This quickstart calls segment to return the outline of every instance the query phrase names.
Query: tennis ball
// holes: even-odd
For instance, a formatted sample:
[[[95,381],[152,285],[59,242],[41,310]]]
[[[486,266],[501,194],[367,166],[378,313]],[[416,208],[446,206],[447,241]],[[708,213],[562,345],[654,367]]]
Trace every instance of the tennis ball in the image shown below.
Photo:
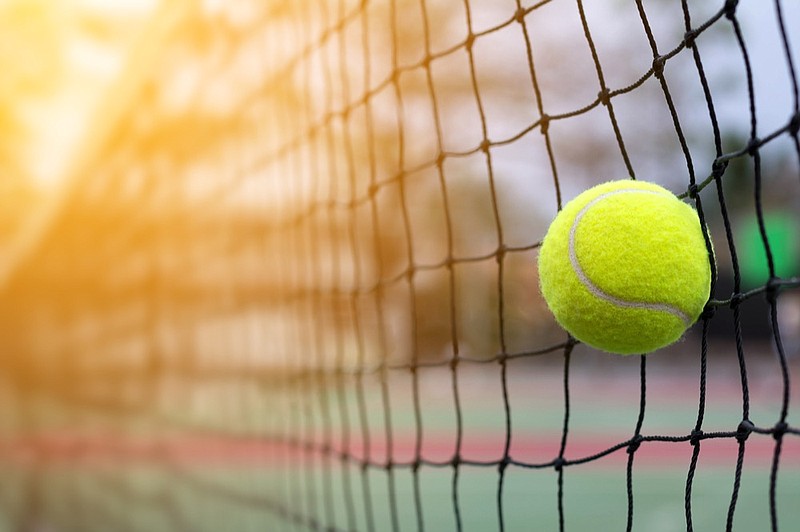
[[[549,227],[540,249],[538,262],[541,292],[559,324],[577,339],[600,350],[621,354],[645,353],[668,345],[678,340],[699,317],[709,297],[711,268],[700,222],[695,210],[667,190],[655,184],[639,181],[624,180],[604,183],[587,190],[565,205]]]

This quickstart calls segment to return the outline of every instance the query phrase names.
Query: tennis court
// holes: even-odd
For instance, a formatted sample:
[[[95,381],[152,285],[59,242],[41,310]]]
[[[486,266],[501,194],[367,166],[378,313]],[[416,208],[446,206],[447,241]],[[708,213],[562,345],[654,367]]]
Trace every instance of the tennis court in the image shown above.
[[[8,446],[4,470],[19,484],[37,490],[42,512],[37,526],[45,530],[61,530],[61,523],[80,519],[89,530],[96,516],[98,530],[110,519],[132,530],[214,530],[223,527],[238,530],[282,529],[290,522],[312,526],[310,518],[338,524],[335,529],[391,530],[393,518],[400,530],[491,530],[499,528],[500,508],[506,530],[558,529],[557,474],[553,466],[532,470],[512,465],[505,470],[501,507],[498,503],[498,461],[503,457],[506,433],[497,366],[459,372],[461,428],[458,432],[448,369],[429,372],[419,383],[423,427],[419,457],[436,467],[411,468],[417,455],[411,379],[401,378],[391,381],[392,475],[381,469],[362,470],[358,462],[367,456],[361,431],[352,431],[348,462],[337,460],[342,433],[330,438],[338,448],[325,454],[262,438],[276,423],[265,408],[263,418],[238,427],[199,434],[148,430],[145,422],[137,430],[102,413],[83,427],[62,425],[69,412],[51,413],[52,426],[40,428],[39,436]],[[632,436],[639,409],[639,369],[637,360],[609,360],[586,352],[589,363],[575,366],[571,376],[569,434],[565,458],[577,461],[606,451]],[[514,434],[508,454],[521,463],[549,464],[558,456],[564,418],[564,396],[558,368],[548,361],[520,364],[509,373],[508,388]],[[633,481],[636,527],[648,530],[673,530],[685,527],[685,493],[692,443],[644,442],[636,452]],[[625,529],[627,516],[627,444],[589,464],[565,467],[564,502],[567,529]],[[690,370],[653,359],[647,382],[647,402],[642,435],[683,436],[690,433],[697,408],[698,383]],[[702,443],[698,470],[692,488],[694,530],[715,530],[727,517],[738,448],[736,441],[709,440]],[[735,528],[756,529],[770,517],[767,490],[775,442],[768,434],[748,438]],[[706,432],[735,430],[741,411],[740,398],[729,384],[738,377],[712,368],[704,424]],[[778,483],[777,505],[780,522],[789,526],[800,521],[796,500],[800,492],[800,444],[790,439],[782,449],[783,468]],[[769,363],[751,369],[752,420],[776,418],[781,403],[771,384]],[[386,463],[385,421],[379,411],[370,412],[369,456],[377,463]],[[380,383],[373,379],[367,387],[368,404],[380,403]],[[269,391],[242,408],[249,413],[260,404],[271,404]],[[47,457],[35,471],[30,470],[32,448]],[[20,493],[6,489],[2,496],[7,508]],[[456,452],[456,434],[461,432],[460,452]],[[459,455],[462,462],[454,468],[451,457]],[[337,393],[331,388],[328,399],[334,404]],[[56,411],[64,405],[41,406]],[[5,529],[16,530],[10,520]]]
[[[800,377],[800,172],[800,6],[789,1],[369,0],[120,2],[117,11],[92,2],[10,2],[0,10],[13,49],[31,53],[0,56],[17,78],[0,96],[0,158],[11,184],[0,221],[0,532],[273,530],[376,531],[794,530],[800,528],[800,430],[796,390]],[[560,326],[541,292],[538,262],[549,224],[574,197],[602,182],[624,179],[657,183],[696,220],[705,295],[685,336],[673,345],[623,357],[591,347]],[[659,211],[631,207],[621,216],[658,246],[604,269],[626,288],[684,241],[683,233],[655,234]],[[655,317],[667,304],[630,300],[599,291],[574,255],[578,219],[571,225],[569,264],[581,285],[564,299],[582,316],[588,296]],[[650,293],[671,298],[686,279],[671,270]],[[625,333],[645,339],[658,327],[629,325]],[[54,68],[29,70],[47,58]],[[25,138],[24,149],[2,138]],[[607,304],[604,319],[621,314]]]

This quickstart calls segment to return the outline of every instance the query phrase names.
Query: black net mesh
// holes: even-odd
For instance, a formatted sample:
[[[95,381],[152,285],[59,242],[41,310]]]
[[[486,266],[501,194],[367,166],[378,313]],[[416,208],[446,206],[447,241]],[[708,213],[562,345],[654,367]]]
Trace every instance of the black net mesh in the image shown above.
[[[138,54],[112,112],[102,115],[57,204],[5,282],[2,300],[2,530],[557,530],[796,529],[800,524],[800,430],[790,388],[800,372],[800,158],[797,66],[800,12],[793,2],[636,1],[312,0],[307,1],[174,3],[161,14],[165,27]],[[700,321],[678,345],[646,357],[605,355],[575,342],[554,324],[537,290],[536,255],[549,221],[567,200],[596,182],[627,177],[658,181],[697,208],[717,255],[711,300]]]

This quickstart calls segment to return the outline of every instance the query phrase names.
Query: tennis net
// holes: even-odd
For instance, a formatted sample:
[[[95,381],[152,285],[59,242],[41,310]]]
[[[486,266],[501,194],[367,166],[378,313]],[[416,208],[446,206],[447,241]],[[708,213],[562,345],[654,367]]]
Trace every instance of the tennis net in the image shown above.
[[[116,112],[104,117],[52,218],[7,280],[2,301],[6,424],[3,451],[8,472],[0,497],[10,530],[484,530],[657,529],[663,526],[790,530],[800,522],[796,506],[800,427],[790,407],[800,351],[800,250],[797,246],[800,164],[797,64],[800,12],[780,2],[659,2],[351,0],[191,3],[136,65],[136,80]],[[658,181],[695,206],[714,243],[717,261],[708,308],[684,341],[663,353],[623,358],[597,353],[566,336],[553,322],[537,291],[536,254],[548,222],[568,199],[596,182],[628,177]],[[680,505],[661,507],[650,497],[666,484]]]

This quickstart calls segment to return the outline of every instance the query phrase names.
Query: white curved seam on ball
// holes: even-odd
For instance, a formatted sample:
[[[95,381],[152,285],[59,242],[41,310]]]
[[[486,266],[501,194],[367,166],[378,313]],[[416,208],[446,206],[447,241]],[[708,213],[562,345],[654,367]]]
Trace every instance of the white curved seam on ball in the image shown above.
[[[636,192],[665,195],[657,191],[638,189],[620,189],[604,193],[587,203],[577,214],[570,229],[569,240],[569,252],[571,265],[579,280],[592,294],[601,299],[622,307],[660,311],[666,312],[674,315],[683,321],[687,327],[692,323],[690,317],[676,307],[665,304],[638,302],[623,300],[607,293],[593,283],[588,277],[580,265],[577,255],[575,241],[577,228],[582,217],[593,205],[610,196],[621,193]]]

